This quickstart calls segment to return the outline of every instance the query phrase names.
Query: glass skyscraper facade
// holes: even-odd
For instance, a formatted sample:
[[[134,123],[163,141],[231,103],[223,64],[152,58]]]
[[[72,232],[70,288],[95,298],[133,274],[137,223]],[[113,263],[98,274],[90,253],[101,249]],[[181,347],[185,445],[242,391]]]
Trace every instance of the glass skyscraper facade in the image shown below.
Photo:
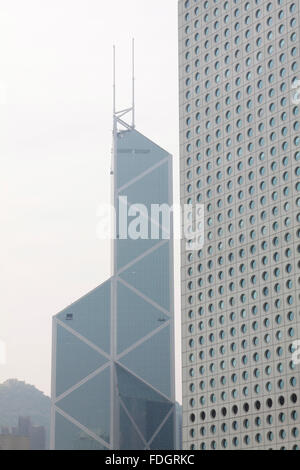
[[[299,2],[294,0],[179,0],[180,137],[181,149],[181,203],[192,206],[204,204],[205,245],[200,251],[188,251],[184,240],[182,248],[183,436],[183,449],[209,450],[236,449],[300,449],[300,366],[295,358],[296,341],[300,339],[300,300],[299,295],[300,247],[300,121]]]
[[[151,216],[151,205],[172,204],[172,156],[115,115],[114,146],[112,172],[114,206],[117,212],[116,236],[113,245],[113,277],[53,318],[52,423],[52,448],[72,450],[149,450],[174,449],[176,436],[175,427],[176,412],[175,407],[173,296],[173,229],[158,223],[156,238],[134,240],[124,236],[124,216],[118,212],[127,197],[128,210],[132,204],[142,204],[148,210],[147,223],[155,223]],[[125,226],[129,228],[132,218],[129,213]]]

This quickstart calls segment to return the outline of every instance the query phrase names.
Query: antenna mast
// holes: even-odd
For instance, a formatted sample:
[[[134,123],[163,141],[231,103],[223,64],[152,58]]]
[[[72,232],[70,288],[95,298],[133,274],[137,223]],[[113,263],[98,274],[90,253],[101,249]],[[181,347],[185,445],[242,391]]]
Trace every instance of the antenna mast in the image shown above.
[[[132,127],[134,130],[135,126],[135,41],[133,37],[132,42]]]
[[[116,112],[116,47],[114,44],[113,49],[113,112],[115,118]]]
[[[113,121],[114,119],[113,125],[114,133],[116,133],[117,128],[119,124],[127,129],[135,129],[135,43],[133,38],[132,43],[132,107],[128,108],[117,111],[116,102],[116,45],[113,46]],[[132,114],[132,121],[131,125],[122,119],[122,118],[130,113]]]

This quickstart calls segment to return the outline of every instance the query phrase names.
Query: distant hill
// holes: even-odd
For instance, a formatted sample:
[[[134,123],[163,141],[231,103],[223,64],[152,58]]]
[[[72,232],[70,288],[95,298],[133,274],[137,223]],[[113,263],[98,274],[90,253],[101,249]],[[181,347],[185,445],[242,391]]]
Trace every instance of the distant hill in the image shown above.
[[[17,380],[12,379],[0,384],[0,431],[2,426],[12,427],[17,425],[19,416],[30,417],[33,425],[40,425],[46,427],[47,439],[47,448],[49,444],[50,424],[50,398],[33,386]]]

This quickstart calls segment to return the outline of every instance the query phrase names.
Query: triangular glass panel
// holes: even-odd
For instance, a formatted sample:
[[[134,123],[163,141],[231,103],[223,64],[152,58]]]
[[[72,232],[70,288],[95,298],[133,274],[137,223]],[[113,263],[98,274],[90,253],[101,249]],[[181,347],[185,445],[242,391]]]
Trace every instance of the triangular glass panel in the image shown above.
[[[169,317],[158,310],[119,282],[117,286],[117,334],[118,354],[125,350],[169,320]]]
[[[145,445],[132,423],[128,417],[121,404],[120,406],[119,427],[120,434],[119,435],[120,440],[119,442],[120,446],[120,450],[145,450]]]
[[[134,264],[120,275],[122,279],[146,296],[164,308],[168,311],[170,310],[170,243],[167,242],[151,253]]]
[[[57,403],[57,407],[73,418],[88,429],[105,441],[109,443],[110,437],[110,402],[111,398],[110,383],[110,366],[94,378],[90,380]]]
[[[172,407],[173,404],[151,388],[118,365],[116,366],[119,394],[127,410],[147,442],[149,441]]]
[[[72,450],[76,451],[85,450],[100,450],[98,451],[108,450],[108,448],[98,442],[79,428],[69,421],[63,417],[60,413],[56,413],[55,420],[55,450]]]
[[[57,325],[56,365],[56,395],[57,397],[75,385],[95,371],[103,366],[107,361],[107,359],[75,336],[59,325]]]
[[[127,130],[129,131],[119,132],[117,140],[117,186],[120,188],[164,159],[168,156],[167,152],[144,136],[135,130]]]
[[[124,240],[118,239],[117,242],[117,249],[116,253],[117,261],[117,269],[120,270],[133,261],[151,249],[156,245],[162,241],[160,240],[151,240],[153,239],[145,240],[141,239],[133,240],[129,238]]]
[[[111,281],[108,281],[91,292],[57,315],[58,319],[80,334],[100,348],[105,352],[109,354],[110,352],[110,322],[111,318],[110,314],[111,296]]]
[[[166,450],[170,451],[174,450],[175,446],[174,437],[175,436],[174,423],[175,421],[174,414],[173,412],[161,430],[157,435],[151,444],[151,450],[157,450],[155,451]]]
[[[147,207],[149,216],[151,219],[151,205],[156,204],[168,204],[169,200],[169,187],[168,183],[169,179],[169,167],[168,163],[165,163],[143,177],[122,191],[120,195],[128,198],[128,204],[142,204]]]
[[[165,327],[164,329],[157,333],[145,342],[131,351],[119,360],[120,363],[160,392],[170,398],[171,388],[171,381],[170,358],[171,351],[170,342],[170,327]]]

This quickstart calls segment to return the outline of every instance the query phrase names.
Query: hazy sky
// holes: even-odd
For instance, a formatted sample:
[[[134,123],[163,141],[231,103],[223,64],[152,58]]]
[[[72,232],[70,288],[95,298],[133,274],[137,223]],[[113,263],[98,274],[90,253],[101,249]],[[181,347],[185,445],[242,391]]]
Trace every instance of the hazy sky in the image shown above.
[[[109,244],[98,241],[96,235],[98,204],[110,202],[110,163],[112,116],[112,44],[117,46],[118,103],[120,107],[130,105],[130,59],[131,37],[136,39],[136,117],[138,129],[175,155],[174,160],[176,182],[178,177],[177,14],[177,0],[0,0],[0,201],[1,205],[0,260],[0,340],[7,344],[7,365],[0,365],[0,382],[10,378],[17,378],[33,384],[45,392],[50,394],[51,348],[51,317],[105,280],[110,275]],[[180,300],[177,289],[177,314]],[[177,331],[177,343],[181,339]]]

